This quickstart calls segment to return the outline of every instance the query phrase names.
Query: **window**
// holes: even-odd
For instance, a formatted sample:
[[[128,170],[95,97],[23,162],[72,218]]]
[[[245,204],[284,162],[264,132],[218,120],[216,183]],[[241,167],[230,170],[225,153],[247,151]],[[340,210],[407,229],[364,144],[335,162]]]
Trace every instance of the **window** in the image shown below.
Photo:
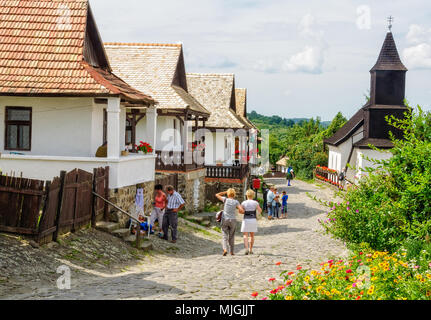
[[[126,129],[125,142],[126,146],[132,144],[132,125],[131,123],[127,118],[126,123]]]
[[[5,122],[5,150],[31,151],[31,136],[32,114],[32,108],[24,107],[6,107]]]

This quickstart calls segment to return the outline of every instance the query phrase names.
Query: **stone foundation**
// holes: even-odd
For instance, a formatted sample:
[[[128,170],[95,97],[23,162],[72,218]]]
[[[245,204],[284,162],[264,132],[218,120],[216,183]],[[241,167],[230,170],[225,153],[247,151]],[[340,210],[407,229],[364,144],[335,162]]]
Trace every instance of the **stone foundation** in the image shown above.
[[[129,213],[133,212],[135,203],[136,193],[138,187],[142,187],[144,190],[144,209],[146,214],[150,213],[152,209],[153,196],[154,192],[154,181],[150,181],[142,184],[110,190],[110,201],[122,209]],[[122,228],[126,225],[129,219],[125,214],[119,212],[115,209],[111,207],[110,217],[110,221],[119,222]]]
[[[207,203],[209,204],[219,203],[220,201],[215,198],[215,194],[217,193],[226,191],[231,188],[235,189],[236,193],[236,199],[241,202],[246,199],[246,193],[248,189],[248,177],[241,180],[237,179],[225,179],[207,178],[205,179],[206,199]]]
[[[185,207],[185,211],[189,214],[198,213],[203,211],[205,206],[205,181],[206,169],[202,169],[184,173],[178,173],[178,191],[182,196],[186,203]]]

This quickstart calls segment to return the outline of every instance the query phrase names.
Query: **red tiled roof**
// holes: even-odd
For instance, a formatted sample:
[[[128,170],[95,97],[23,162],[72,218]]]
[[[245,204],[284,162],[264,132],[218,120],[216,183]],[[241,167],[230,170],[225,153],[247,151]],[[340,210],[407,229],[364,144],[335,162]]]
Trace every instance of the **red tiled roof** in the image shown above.
[[[40,95],[120,95],[126,99],[137,102],[154,103],[152,98],[134,89],[110,72],[110,70],[93,67],[84,61],[84,47],[89,9],[88,0],[0,0],[0,94]]]

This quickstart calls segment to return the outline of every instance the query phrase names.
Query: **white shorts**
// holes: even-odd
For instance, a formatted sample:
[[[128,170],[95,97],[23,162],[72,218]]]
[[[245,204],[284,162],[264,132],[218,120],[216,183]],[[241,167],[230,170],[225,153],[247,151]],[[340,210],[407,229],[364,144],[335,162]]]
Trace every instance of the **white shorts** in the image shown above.
[[[256,233],[258,230],[258,226],[257,219],[244,219],[242,223],[241,232],[244,233]]]
[[[163,223],[163,219],[165,211],[155,207],[152,212],[151,215],[150,219],[150,223],[153,227],[155,222],[157,219],[158,221],[160,229],[161,228]]]

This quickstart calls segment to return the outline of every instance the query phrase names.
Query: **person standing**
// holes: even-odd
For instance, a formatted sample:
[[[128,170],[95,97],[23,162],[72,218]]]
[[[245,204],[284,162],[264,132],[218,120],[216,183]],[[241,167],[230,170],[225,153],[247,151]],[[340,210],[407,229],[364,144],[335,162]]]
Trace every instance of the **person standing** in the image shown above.
[[[246,250],[245,255],[253,254],[253,249],[255,238],[255,234],[258,230],[257,217],[257,213],[262,213],[262,209],[257,201],[253,200],[255,196],[255,192],[252,190],[248,190],[246,194],[247,198],[241,205],[244,210],[244,219],[242,223],[241,232],[243,233],[245,250]]]
[[[282,196],[282,201],[281,218],[283,219],[287,219],[287,206],[288,198],[289,198],[286,191],[283,191]]]
[[[162,231],[164,215],[167,203],[167,197],[165,193],[163,191],[163,186],[161,185],[156,185],[155,188],[155,197],[153,205],[154,205],[153,211],[152,211],[150,219],[150,223],[154,230],[154,225],[156,220],[158,221],[159,227],[159,236],[163,238]]]
[[[240,214],[244,214],[244,210],[240,204],[235,198],[236,197],[236,193],[234,189],[230,189],[226,192],[223,192],[216,194],[216,198],[224,203],[224,208],[222,222],[223,246],[223,256],[227,255],[229,250],[231,255],[234,256],[235,235],[237,223],[236,214],[236,210],[238,210]]]
[[[173,186],[167,186],[166,189],[168,195],[167,198],[167,202],[166,211],[164,215],[163,224],[163,239],[168,241],[168,236],[169,226],[171,229],[172,243],[176,243],[177,239],[178,217],[178,212],[185,206],[185,202],[179,193],[174,190]]]
[[[292,181],[295,177],[295,174],[293,168],[290,166],[288,169],[287,174],[288,186],[291,186],[291,179]]]
[[[280,195],[277,188],[275,188],[274,191],[275,199],[274,197],[273,212],[273,218],[279,219],[280,216],[279,215],[281,205],[280,202]]]
[[[267,198],[269,190],[266,184],[264,183],[262,187],[263,195],[263,210],[264,212],[268,212],[267,203]]]
[[[273,210],[273,206],[275,203],[274,198],[275,200],[275,192],[274,194],[275,189],[274,186],[270,186],[270,188],[268,192],[267,198],[268,216],[268,220],[272,220],[274,211]]]

